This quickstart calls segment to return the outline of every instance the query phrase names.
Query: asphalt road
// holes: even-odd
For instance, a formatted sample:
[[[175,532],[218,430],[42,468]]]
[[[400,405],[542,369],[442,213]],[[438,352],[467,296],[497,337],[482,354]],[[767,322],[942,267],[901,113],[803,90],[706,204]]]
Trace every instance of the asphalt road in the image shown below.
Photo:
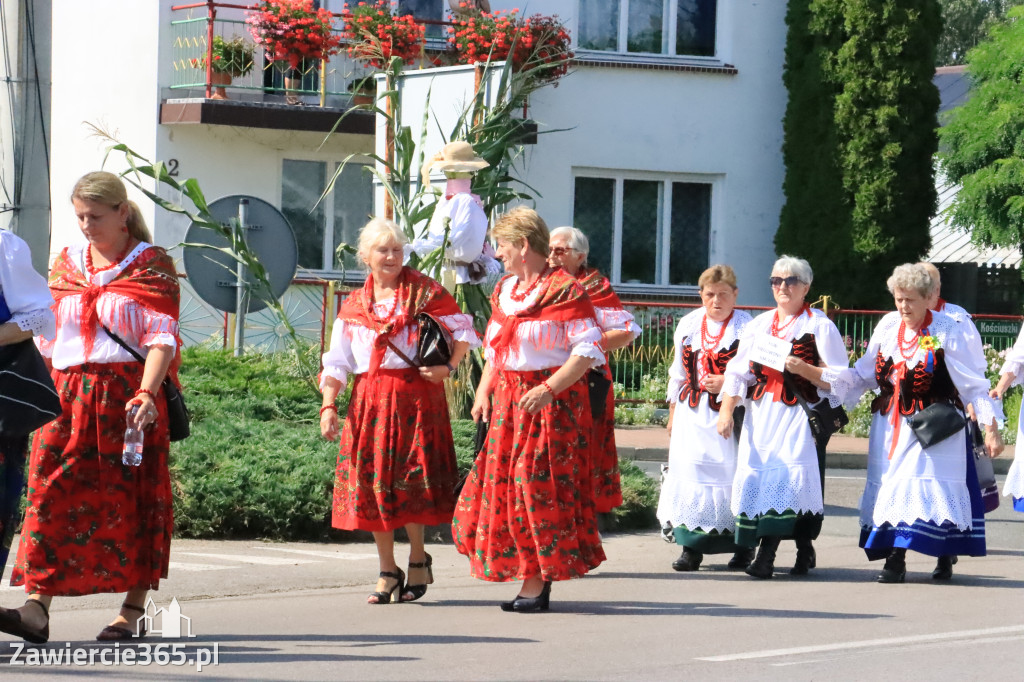
[[[0,670],[4,676],[92,676],[103,679],[416,680],[695,680],[1018,679],[1024,668],[1024,516],[1004,506],[989,518],[989,557],[960,559],[953,581],[944,585],[930,580],[932,559],[911,554],[906,585],[878,585],[873,580],[880,566],[868,563],[857,546],[856,507],[864,472],[831,470],[826,484],[827,518],[818,547],[818,568],[806,579],[786,575],[795,553],[790,542],[780,550],[776,579],[760,582],[724,569],[725,557],[707,557],[700,572],[682,575],[669,568],[679,549],[662,541],[656,532],[606,536],[607,562],[588,577],[554,585],[550,613],[504,614],[496,604],[515,595],[515,584],[490,584],[468,578],[467,562],[448,544],[432,544],[436,581],[422,602],[375,607],[364,603],[375,579],[376,561],[372,545],[185,541],[174,542],[170,577],[155,596],[156,606],[166,608],[176,597],[195,638],[150,637],[117,650],[133,649],[137,660],[162,653],[187,665],[102,665],[100,651],[113,661],[114,650],[91,641],[120,603],[114,594],[56,600],[53,604],[50,645],[18,651],[11,639],[0,640]],[[60,652],[94,652],[93,666],[54,665],[51,659]],[[0,588],[1,604],[20,604],[20,588]],[[200,674],[189,661],[216,652],[218,665],[208,664]],[[40,661],[46,651],[51,658],[50,666],[12,665]]]

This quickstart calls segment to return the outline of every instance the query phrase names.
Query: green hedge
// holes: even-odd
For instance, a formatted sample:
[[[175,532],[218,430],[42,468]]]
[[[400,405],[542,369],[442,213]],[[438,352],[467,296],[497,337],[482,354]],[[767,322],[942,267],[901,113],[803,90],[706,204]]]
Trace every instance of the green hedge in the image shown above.
[[[184,351],[181,377],[193,419],[193,436],[171,446],[171,468],[177,536],[199,538],[266,538],[286,540],[319,540],[340,535],[330,527],[330,507],[338,445],[320,437],[318,411],[320,399],[289,354],[233,356],[228,352],[191,348]],[[627,503],[614,514],[614,525],[622,529],[652,526],[657,495],[653,481],[624,463],[623,488]],[[470,468],[475,425],[466,419],[452,423],[460,471]],[[342,415],[347,407],[347,394],[339,402]]]

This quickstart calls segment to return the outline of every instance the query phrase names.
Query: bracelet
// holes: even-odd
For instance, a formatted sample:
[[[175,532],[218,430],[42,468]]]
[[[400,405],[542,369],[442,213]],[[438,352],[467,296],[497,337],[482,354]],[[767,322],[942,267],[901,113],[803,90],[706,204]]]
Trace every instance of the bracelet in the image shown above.
[[[455,369],[450,362],[446,362],[445,365],[448,369],[450,375],[454,374],[455,370]]]
[[[322,416],[325,411],[332,410],[337,413],[337,406],[333,404],[329,404],[322,407],[319,412],[320,416]]]
[[[555,397],[555,393],[548,383],[547,380],[545,380],[541,382],[542,386],[547,389],[547,391],[551,394],[553,399]]]
[[[141,388],[136,391],[134,398],[138,398],[142,394],[148,395],[151,399],[155,400],[155,395],[153,392],[146,389]]]

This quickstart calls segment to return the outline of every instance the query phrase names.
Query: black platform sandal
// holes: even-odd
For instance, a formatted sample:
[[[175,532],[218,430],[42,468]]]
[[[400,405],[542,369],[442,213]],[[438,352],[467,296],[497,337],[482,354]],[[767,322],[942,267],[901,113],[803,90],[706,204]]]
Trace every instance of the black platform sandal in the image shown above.
[[[109,625],[104,627],[96,637],[96,641],[121,641],[144,637],[147,633],[144,626],[139,625],[137,636],[132,629],[113,625]],[[137,612],[141,614],[145,614],[145,608],[125,602],[121,606],[122,609],[126,609]],[[136,624],[139,624],[137,619]]]
[[[0,631],[19,637],[33,644],[45,644],[49,638],[49,615],[47,606],[41,601],[34,599],[28,599],[25,604],[33,603],[40,607],[47,619],[45,624],[40,628],[33,629],[26,626],[22,620],[21,613],[16,609],[9,609],[0,607]]]
[[[429,553],[425,553],[426,559],[421,562],[409,562],[408,567],[408,575],[411,576],[413,569],[426,569],[427,573],[427,577],[424,584],[411,585],[407,584],[402,594],[401,601],[406,602],[412,602],[421,598],[426,594],[428,585],[433,584],[434,581],[432,571],[432,558]],[[412,594],[411,598],[405,598],[405,593]]]
[[[381,571],[378,577],[389,579],[394,579],[397,581],[394,587],[387,591],[376,591],[369,596],[378,598],[376,602],[367,602],[370,604],[384,604],[397,603],[401,600],[401,596],[405,581],[405,573],[398,568],[397,573],[388,571]],[[397,590],[397,598],[395,595]]]

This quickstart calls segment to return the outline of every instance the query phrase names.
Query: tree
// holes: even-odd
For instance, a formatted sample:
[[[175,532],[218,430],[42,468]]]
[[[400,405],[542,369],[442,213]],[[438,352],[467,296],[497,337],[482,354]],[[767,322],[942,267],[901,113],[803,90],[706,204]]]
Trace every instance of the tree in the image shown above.
[[[977,244],[1024,248],[1024,6],[1010,10],[1007,21],[993,26],[988,37],[967,54],[967,68],[971,81],[970,100],[952,112],[951,120],[940,132],[943,147],[939,158],[941,166],[950,182],[961,185],[960,190],[948,211],[950,224],[971,234]]]
[[[807,258],[816,272],[816,290],[836,296],[844,307],[891,305],[883,282],[895,265],[922,258],[929,245],[929,225],[936,206],[932,159],[937,147],[938,94],[932,82],[935,49],[942,23],[937,0],[790,0],[788,20],[790,24],[785,80],[791,94],[785,122],[786,196],[776,247]]]
[[[944,27],[937,50],[936,66],[964,64],[967,52],[981,41],[987,34],[990,28],[1004,18],[1008,10],[1015,6],[1024,4],[1024,0],[941,0]]]

